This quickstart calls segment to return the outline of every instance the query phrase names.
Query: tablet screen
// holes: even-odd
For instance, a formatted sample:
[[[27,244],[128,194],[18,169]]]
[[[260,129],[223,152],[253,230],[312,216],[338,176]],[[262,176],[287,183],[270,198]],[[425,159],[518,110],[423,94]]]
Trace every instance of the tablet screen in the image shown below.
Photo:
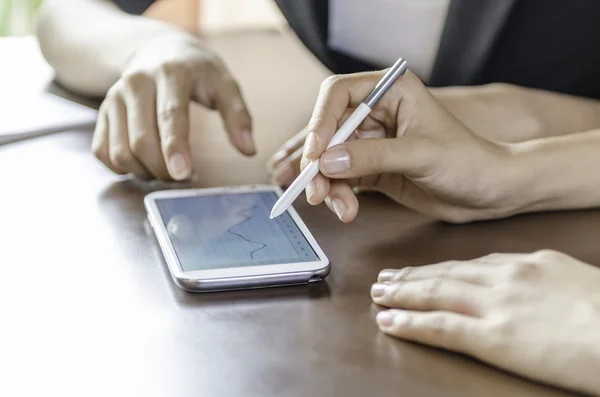
[[[270,212],[278,197],[274,192],[258,192],[252,193],[184,197],[155,200],[159,211],[183,270],[189,271],[263,265],[317,261],[319,258],[296,224],[287,212],[273,220],[269,219]]]

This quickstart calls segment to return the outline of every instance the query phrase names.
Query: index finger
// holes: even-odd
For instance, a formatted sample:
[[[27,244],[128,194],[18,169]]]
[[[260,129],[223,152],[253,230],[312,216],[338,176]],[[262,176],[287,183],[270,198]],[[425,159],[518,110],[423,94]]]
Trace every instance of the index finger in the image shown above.
[[[305,146],[304,154],[305,160],[312,161],[318,159],[327,147],[345,113],[346,109],[358,107],[361,103],[372,90],[385,71],[361,73],[347,75],[335,75],[328,78],[322,83],[319,94],[308,128],[309,132]]]

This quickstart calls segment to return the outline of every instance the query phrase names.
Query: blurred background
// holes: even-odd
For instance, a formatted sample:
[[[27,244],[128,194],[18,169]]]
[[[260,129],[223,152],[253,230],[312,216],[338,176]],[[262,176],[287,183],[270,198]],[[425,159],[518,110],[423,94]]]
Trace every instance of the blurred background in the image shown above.
[[[153,17],[170,22],[192,33],[209,33],[217,31],[237,30],[251,28],[270,28],[282,26],[286,22],[272,0],[159,0],[146,12]],[[36,14],[44,0],[0,0],[0,36],[14,36],[25,35],[33,33]]]
[[[0,36],[19,35],[31,33],[33,28],[35,16],[43,0],[0,0]]]

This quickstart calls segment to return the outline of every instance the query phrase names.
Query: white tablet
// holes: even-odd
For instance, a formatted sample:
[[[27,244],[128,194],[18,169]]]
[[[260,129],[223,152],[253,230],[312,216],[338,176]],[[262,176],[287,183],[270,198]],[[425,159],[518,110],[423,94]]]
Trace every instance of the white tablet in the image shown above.
[[[329,261],[295,210],[291,208],[280,216],[272,220],[268,217],[272,207],[282,193],[279,187],[267,185],[253,185],[249,186],[159,191],[147,195],[144,200],[149,219],[175,283],[187,291],[210,291],[267,287],[306,283],[320,281],[329,274]]]

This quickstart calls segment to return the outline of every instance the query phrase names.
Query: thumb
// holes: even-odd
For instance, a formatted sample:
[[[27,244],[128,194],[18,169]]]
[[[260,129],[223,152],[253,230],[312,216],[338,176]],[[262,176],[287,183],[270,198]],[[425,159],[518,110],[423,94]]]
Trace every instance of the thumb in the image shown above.
[[[327,177],[337,179],[344,179],[361,177],[384,173],[400,173],[410,177],[424,176],[426,166],[429,164],[429,159],[434,158],[433,147],[423,142],[423,138],[406,136],[408,137],[384,139],[361,139],[348,142],[344,144],[335,146],[327,150],[320,158],[320,170]]]

